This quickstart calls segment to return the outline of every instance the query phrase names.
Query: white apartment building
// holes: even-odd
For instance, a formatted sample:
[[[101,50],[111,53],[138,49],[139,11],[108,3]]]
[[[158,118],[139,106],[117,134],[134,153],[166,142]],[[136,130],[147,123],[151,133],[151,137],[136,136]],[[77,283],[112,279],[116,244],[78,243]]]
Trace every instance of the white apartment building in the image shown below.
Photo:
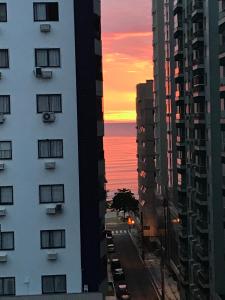
[[[103,238],[104,192],[104,156],[102,138],[103,134],[102,101],[102,86],[100,26],[100,1],[94,0],[84,2],[80,0],[37,1],[25,0],[0,0],[0,29],[1,33],[0,54],[0,208],[0,296],[27,296],[49,294],[76,294],[85,291],[98,292],[104,281],[106,269],[105,243]]]

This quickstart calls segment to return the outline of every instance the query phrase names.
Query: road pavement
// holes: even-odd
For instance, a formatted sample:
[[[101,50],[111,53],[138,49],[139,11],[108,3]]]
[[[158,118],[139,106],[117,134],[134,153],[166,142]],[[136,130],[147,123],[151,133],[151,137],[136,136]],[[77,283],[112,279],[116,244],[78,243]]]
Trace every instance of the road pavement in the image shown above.
[[[137,250],[132,241],[128,232],[128,228],[126,224],[122,223],[113,225],[112,222],[107,228],[112,230],[114,234],[114,241],[116,248],[117,253],[113,256],[119,256],[122,266],[124,269],[128,286],[128,289],[131,295],[133,300],[156,300],[158,299],[156,295],[150,279],[150,275],[148,271],[142,261]]]

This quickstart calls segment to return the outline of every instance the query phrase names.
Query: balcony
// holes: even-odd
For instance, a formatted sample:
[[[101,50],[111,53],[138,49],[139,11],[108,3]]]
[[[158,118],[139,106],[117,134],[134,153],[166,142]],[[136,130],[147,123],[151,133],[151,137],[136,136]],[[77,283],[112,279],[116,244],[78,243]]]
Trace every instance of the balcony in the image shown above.
[[[207,194],[205,192],[201,192],[198,190],[196,190],[195,201],[196,204],[202,207],[206,207],[208,204],[207,198]]]
[[[174,15],[178,13],[178,12],[182,12],[182,0],[174,0],[173,11],[174,11]]]
[[[196,228],[199,233],[204,234],[208,234],[208,225],[206,221],[203,221],[199,219],[196,221]]]
[[[182,170],[186,169],[186,160],[183,158],[177,158],[177,169],[182,169]]]
[[[209,277],[208,270],[200,270],[198,273],[198,282],[200,286],[204,289],[208,289],[209,287]]]
[[[185,117],[184,113],[176,113],[176,123],[184,123],[185,121],[184,117]]]
[[[208,246],[206,245],[204,245],[204,247],[201,245],[197,245],[196,248],[197,255],[200,259],[203,262],[207,262],[209,260],[208,253]]]
[[[219,24],[218,22],[219,27],[219,31],[222,32],[224,30],[225,26],[225,10],[222,10],[219,14]]]
[[[223,65],[224,67],[225,63],[225,44],[221,44],[219,47],[219,55],[220,65]]]
[[[205,88],[204,84],[202,85],[197,85],[193,87],[193,98],[201,98],[205,97]]]
[[[174,26],[174,38],[177,38],[182,35],[183,31],[183,28],[181,24],[177,24],[177,26]]]
[[[192,20],[194,23],[197,22],[203,18],[203,1],[201,0],[195,0],[193,1],[192,10]]]
[[[198,150],[205,150],[206,144],[206,139],[204,139],[198,138],[200,139],[195,139],[194,144],[195,149]]]
[[[205,122],[205,112],[198,112],[194,113],[194,124],[204,124]]]
[[[206,166],[196,165],[195,168],[195,176],[201,178],[206,178],[207,176],[207,170]]]
[[[176,92],[175,90],[175,101],[183,101],[184,99],[184,92],[182,91],[177,90]]]
[[[201,57],[199,58],[193,59],[192,66],[193,71],[197,71],[195,72],[199,71],[202,72],[204,69],[204,61],[203,57]]]
[[[177,136],[176,139],[176,146],[178,147],[185,146],[185,138],[181,136]]]
[[[201,48],[203,46],[204,40],[204,34],[203,30],[199,30],[193,33],[192,46],[194,49]]]
[[[177,44],[174,48],[174,55],[175,61],[178,61],[183,60],[183,49],[180,44],[179,47]]]
[[[182,81],[183,81],[184,77],[183,68],[179,67],[178,67],[176,69],[175,67],[174,79],[175,77],[175,82],[178,83]]]
[[[185,193],[186,193],[186,185],[182,184],[179,185],[178,183],[177,188],[178,192]]]

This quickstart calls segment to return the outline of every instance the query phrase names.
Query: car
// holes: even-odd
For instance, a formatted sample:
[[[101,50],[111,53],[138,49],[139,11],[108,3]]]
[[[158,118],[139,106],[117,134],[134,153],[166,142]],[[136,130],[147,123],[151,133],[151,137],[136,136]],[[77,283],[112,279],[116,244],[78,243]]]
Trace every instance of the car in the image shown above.
[[[121,264],[119,258],[112,258],[111,261],[111,269],[112,273],[116,270],[114,269],[118,269],[121,268]]]
[[[107,252],[110,253],[115,253],[115,247],[114,243],[109,243],[107,246]]]
[[[110,230],[105,230],[105,235],[106,239],[111,238],[113,238],[112,233],[112,231]]]
[[[127,289],[127,284],[125,283],[121,283],[123,284],[118,284],[116,290],[116,294],[118,299],[131,299],[131,296]]]
[[[125,280],[125,276],[124,272],[122,268],[116,268],[112,273],[114,282],[121,283],[123,283]]]

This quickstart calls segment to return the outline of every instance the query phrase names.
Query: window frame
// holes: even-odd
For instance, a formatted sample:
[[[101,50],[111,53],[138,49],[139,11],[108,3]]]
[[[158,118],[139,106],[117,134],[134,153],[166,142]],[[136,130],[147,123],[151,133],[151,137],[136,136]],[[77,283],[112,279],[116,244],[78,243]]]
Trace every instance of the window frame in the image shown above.
[[[5,66],[1,66],[0,64],[0,69],[8,69],[9,67],[9,49],[5,48],[1,48],[0,51],[1,52],[2,51],[7,53],[7,65]]]
[[[37,112],[38,114],[42,114],[44,112],[51,112],[58,113],[62,113],[62,94],[36,94],[36,104]],[[38,106],[38,98],[39,96],[43,96],[48,97],[48,107],[49,105],[49,101],[51,96],[59,96],[60,98],[60,111],[49,111],[51,110],[47,111],[39,111]]]
[[[15,236],[14,231],[1,231],[0,234],[0,251],[11,251],[15,250]],[[2,239],[3,239],[2,235],[6,234],[10,234],[8,233],[12,234],[12,248],[2,248]]]
[[[35,48],[35,67],[38,68],[61,68],[61,49],[59,48]],[[39,50],[43,50],[47,51],[47,65],[45,66],[38,66],[37,63],[37,53]],[[59,65],[55,66],[53,66],[49,65],[49,52],[52,50],[57,50],[59,53]]]
[[[0,205],[5,205],[3,206],[8,205],[13,205],[14,203],[13,186],[0,186]],[[2,196],[1,192],[2,188],[11,188],[12,194],[12,202],[8,203],[10,202],[4,203],[6,202],[2,203]]]
[[[40,233],[40,249],[65,249],[66,247],[66,230],[64,229],[56,229],[52,230],[41,230]],[[53,239],[53,237],[52,237],[53,236],[54,232],[61,232],[61,242],[62,246],[54,246],[50,245],[51,243],[51,239]],[[48,247],[44,247],[42,241],[42,233],[46,233],[46,231],[49,235],[48,238],[48,242],[49,246]],[[63,240],[62,235],[64,232],[64,240]],[[63,242],[65,243],[63,245],[62,241]],[[51,236],[51,235],[51,234],[53,235]]]
[[[13,279],[14,291],[12,294],[8,294],[2,293],[2,295],[0,292],[0,297],[5,296],[15,296],[16,294],[16,284],[15,277],[0,277],[0,281],[2,281],[2,286],[4,287],[4,280]],[[3,288],[3,292],[4,292],[4,290]]]
[[[59,274],[57,275],[42,275],[42,294],[62,294],[67,293],[67,279],[66,274]],[[65,291],[59,292],[58,293],[55,289],[55,279],[57,277],[64,277],[65,279]],[[53,284],[54,286],[54,290],[51,292],[44,292],[44,285],[43,287],[44,278],[52,278],[54,281],[53,280],[54,284]]]
[[[1,5],[5,6],[5,12],[6,12],[5,16],[5,20],[3,21],[2,22],[0,18],[0,23],[6,23],[8,18],[7,13],[7,3],[5,2],[2,3],[0,3],[0,7]]]
[[[8,158],[1,158],[1,155],[0,157],[0,161],[5,160],[12,160],[12,145],[12,141],[9,141],[5,140],[7,141],[3,140],[3,142],[1,139],[0,144],[3,143],[10,143],[10,150],[4,150],[6,151],[11,151],[10,153],[10,157]],[[3,151],[3,150],[0,150],[0,152]]]
[[[61,158],[59,159],[63,158],[64,152],[63,139],[41,139],[43,140],[38,140],[38,158],[41,159],[45,159],[52,158],[56,159],[57,158]],[[51,141],[62,141],[62,155],[60,156],[52,156],[51,151]],[[40,156],[40,150],[41,152],[40,147],[41,147],[40,144],[41,142],[45,142],[48,141],[50,142],[49,147],[50,145],[50,156]]]
[[[57,204],[65,203],[65,197],[64,184],[48,184],[43,185],[39,185],[39,203],[42,204],[55,204],[59,203]],[[62,193],[63,197],[62,201],[58,202],[60,201],[54,202],[55,201],[47,202],[42,202],[41,199],[41,187],[50,187],[51,189],[51,199],[53,199],[52,196],[52,187],[54,187],[55,186],[62,186],[63,194]]]
[[[0,95],[0,99],[1,101],[1,97],[7,97],[8,102],[9,106],[9,111],[7,112],[0,112],[1,113],[5,114],[3,115],[7,115],[11,114],[11,99],[10,95]]]
[[[55,2],[33,2],[33,18],[34,22],[59,22],[59,2],[55,1]],[[57,4],[58,12],[58,20],[49,20],[47,17],[47,6],[49,3],[52,4],[52,3]],[[47,18],[43,20],[39,20],[35,18],[35,5],[37,5],[38,4],[45,4],[46,17]]]

